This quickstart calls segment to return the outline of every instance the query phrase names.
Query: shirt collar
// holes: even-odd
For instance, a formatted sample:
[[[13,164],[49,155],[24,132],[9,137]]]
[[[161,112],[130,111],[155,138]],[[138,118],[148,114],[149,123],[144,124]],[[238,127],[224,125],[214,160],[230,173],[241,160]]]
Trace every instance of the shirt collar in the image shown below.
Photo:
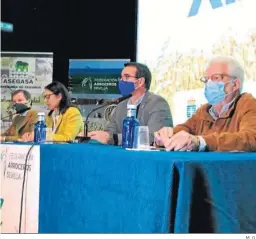
[[[220,112],[219,116],[217,116],[218,114],[216,111],[214,106],[211,106],[209,110],[209,113],[215,121],[216,120],[219,118],[220,118],[220,116],[227,112],[230,107],[234,102],[236,100],[236,96],[232,101],[227,104],[225,104],[222,108],[221,112]]]
[[[52,115],[54,117],[56,117],[60,115],[60,112],[58,111],[53,110]]]
[[[28,112],[28,110],[20,114],[20,116],[26,116]]]
[[[135,103],[136,106],[138,106],[142,101],[145,95],[145,92]],[[127,105],[131,104],[131,100],[129,99],[127,103]]]

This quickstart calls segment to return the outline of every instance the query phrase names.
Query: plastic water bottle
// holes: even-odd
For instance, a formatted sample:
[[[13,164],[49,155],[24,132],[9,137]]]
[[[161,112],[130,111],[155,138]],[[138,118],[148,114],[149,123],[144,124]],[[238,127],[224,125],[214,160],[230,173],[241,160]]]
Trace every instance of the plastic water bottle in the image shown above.
[[[136,109],[137,109],[136,105],[128,105],[127,108],[127,117],[123,120],[122,137],[122,147],[125,148],[133,148],[134,138],[135,127],[138,126],[139,126],[139,122],[136,118]]]
[[[46,130],[45,117],[45,113],[43,112],[39,112],[38,115],[38,122],[35,124],[34,129],[34,142],[41,143],[46,141]]]

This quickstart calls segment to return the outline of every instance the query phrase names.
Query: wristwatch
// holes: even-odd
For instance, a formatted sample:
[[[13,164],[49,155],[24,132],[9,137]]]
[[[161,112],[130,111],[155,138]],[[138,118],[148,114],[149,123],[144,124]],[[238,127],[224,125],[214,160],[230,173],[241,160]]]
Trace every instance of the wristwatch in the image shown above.
[[[200,151],[200,145],[201,145],[200,141],[200,137],[199,136],[195,136],[197,140],[196,144],[197,142],[197,146],[196,151]]]

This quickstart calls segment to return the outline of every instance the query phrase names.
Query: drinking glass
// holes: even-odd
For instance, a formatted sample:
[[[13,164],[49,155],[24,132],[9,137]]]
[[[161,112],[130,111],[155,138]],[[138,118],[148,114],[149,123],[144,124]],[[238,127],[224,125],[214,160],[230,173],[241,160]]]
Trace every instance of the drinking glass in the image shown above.
[[[149,130],[148,126],[137,126],[135,127],[134,138],[134,148],[143,149],[148,149],[150,148],[149,137]]]

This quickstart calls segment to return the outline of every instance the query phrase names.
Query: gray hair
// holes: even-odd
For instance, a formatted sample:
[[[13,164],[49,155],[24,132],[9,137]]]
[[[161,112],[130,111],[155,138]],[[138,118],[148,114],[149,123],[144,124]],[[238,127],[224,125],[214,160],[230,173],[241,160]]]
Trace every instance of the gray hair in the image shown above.
[[[244,78],[244,70],[240,63],[238,61],[231,57],[221,56],[213,58],[210,62],[209,65],[209,66],[215,63],[219,63],[228,65],[229,73],[232,76],[240,79],[241,84],[240,88],[240,90],[241,92],[243,88]]]

